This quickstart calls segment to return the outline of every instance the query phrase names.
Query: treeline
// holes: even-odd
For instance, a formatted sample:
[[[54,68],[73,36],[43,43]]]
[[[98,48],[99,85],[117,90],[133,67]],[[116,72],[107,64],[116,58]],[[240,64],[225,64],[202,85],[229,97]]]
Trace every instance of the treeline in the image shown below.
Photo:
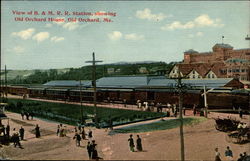
[[[26,77],[18,76],[14,79],[8,81],[8,84],[43,84],[49,81],[56,80],[91,80],[92,78],[92,70],[93,70],[92,66],[83,66],[85,67],[77,68],[70,68],[67,72],[63,73],[59,73],[57,69],[51,69],[47,71],[35,70],[36,71],[32,74]],[[168,64],[164,62],[158,62],[156,63],[152,63],[130,64],[123,64],[115,65],[117,64],[101,65],[97,65],[96,68],[96,78],[98,79],[102,77],[110,76],[127,75],[152,75],[157,74],[157,71],[165,71],[167,74],[171,69],[174,66],[175,62],[172,62]]]

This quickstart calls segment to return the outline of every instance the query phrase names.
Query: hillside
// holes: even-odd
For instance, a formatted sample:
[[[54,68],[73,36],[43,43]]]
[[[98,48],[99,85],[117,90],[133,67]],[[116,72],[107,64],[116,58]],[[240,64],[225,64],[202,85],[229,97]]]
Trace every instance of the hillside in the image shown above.
[[[8,70],[7,73],[8,84],[41,84],[53,80],[92,80],[92,66],[84,66],[80,68],[59,69],[39,70]],[[103,77],[109,76],[130,75],[157,75],[159,71],[163,72],[168,73],[175,63],[174,62],[168,64],[164,62],[145,62],[129,63],[125,62],[127,63],[123,63],[105,64],[96,66],[96,79]],[[2,72],[2,79],[4,79],[4,72]]]

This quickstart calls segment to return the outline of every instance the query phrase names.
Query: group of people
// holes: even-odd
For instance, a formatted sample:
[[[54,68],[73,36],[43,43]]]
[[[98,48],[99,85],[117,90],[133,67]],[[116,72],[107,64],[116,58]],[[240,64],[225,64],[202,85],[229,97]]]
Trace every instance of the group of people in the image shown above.
[[[130,136],[128,140],[129,144],[129,147],[131,152],[135,152],[135,148],[134,150],[135,146],[133,136],[131,133]],[[142,145],[142,141],[139,135],[137,135],[136,146],[137,151],[142,151],[143,150]]]
[[[4,138],[5,143],[8,143],[13,142],[15,148],[16,147],[22,148],[20,141],[23,141],[24,139],[25,129],[21,126],[18,132],[15,127],[14,129],[13,127],[12,134],[11,136],[10,131],[10,125],[8,124],[7,123],[6,128],[1,122],[0,120],[0,136],[4,136],[5,140]],[[35,130],[35,134],[37,138],[40,137],[40,132],[39,127],[40,126],[36,125]],[[0,143],[1,145],[1,141]]]
[[[24,115],[28,121],[30,116],[32,121],[33,120],[34,114],[33,112],[28,113],[30,112],[23,112],[22,110],[21,115],[23,121],[24,119]]]
[[[66,136],[66,130],[63,126],[62,124],[59,124],[57,128],[57,136],[62,137]]]
[[[92,142],[88,141],[87,146],[87,150],[89,158],[90,159],[100,159],[98,155],[97,148],[96,149],[97,145],[95,142],[95,140],[92,140]]]
[[[225,152],[225,156],[227,160],[232,161],[233,159],[233,151],[229,148],[231,147],[227,146]],[[238,159],[236,160],[239,161],[249,161],[246,159],[250,159],[250,156],[246,154],[248,153],[244,152],[242,155],[242,153],[240,154]],[[215,161],[221,161],[221,156],[219,152],[219,149],[217,148],[215,148]]]

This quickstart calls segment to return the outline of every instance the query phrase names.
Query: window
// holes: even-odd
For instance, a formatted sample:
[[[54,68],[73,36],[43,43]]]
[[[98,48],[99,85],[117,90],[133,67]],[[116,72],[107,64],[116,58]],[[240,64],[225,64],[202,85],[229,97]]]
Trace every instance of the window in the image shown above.
[[[245,69],[242,69],[241,72],[245,72]]]
[[[214,78],[214,74],[212,74],[212,78]]]
[[[208,74],[208,78],[210,78],[210,74]]]
[[[195,75],[193,75],[193,78],[195,78]]]
[[[195,74],[195,71],[193,69],[193,74]]]

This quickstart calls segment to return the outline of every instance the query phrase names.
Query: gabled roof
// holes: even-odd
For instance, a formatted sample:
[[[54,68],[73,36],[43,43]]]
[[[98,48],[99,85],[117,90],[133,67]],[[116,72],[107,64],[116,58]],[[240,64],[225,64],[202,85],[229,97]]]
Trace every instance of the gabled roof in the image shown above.
[[[178,68],[179,66],[180,71],[183,75],[187,75],[193,70],[194,70],[199,73],[203,78],[211,67],[211,65],[206,63],[197,63],[195,64],[177,64]]]

